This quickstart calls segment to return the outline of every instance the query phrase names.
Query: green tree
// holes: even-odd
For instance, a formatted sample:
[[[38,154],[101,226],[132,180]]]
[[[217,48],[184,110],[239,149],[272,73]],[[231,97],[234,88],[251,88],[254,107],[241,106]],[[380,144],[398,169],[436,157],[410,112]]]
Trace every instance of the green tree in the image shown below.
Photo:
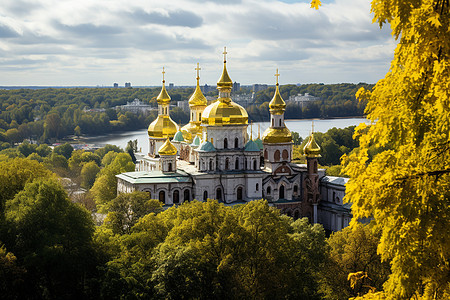
[[[63,156],[67,159],[69,159],[71,156],[74,149],[73,148],[69,143],[65,143],[65,144],[57,146],[53,149],[53,153],[55,153]]]
[[[352,210],[355,218],[373,217],[376,225],[382,232],[378,250],[384,260],[390,260],[392,273],[383,289],[390,298],[407,299],[415,296],[422,296],[427,299],[442,299],[450,297],[450,263],[450,204],[450,124],[450,90],[447,85],[450,80],[450,19],[449,2],[445,0],[424,0],[420,1],[372,1],[372,8],[375,21],[382,25],[389,22],[395,38],[399,40],[389,72],[376,85],[372,91],[360,90],[356,96],[369,102],[366,109],[367,117],[374,122],[368,129],[365,125],[358,126],[355,134],[360,143],[360,149],[344,159],[345,171],[351,178],[346,188],[346,200],[353,203]],[[383,149],[370,160],[368,151],[371,146]]]
[[[88,211],[71,202],[61,185],[55,179],[44,179],[26,184],[24,189],[17,194],[14,199],[7,202],[6,213],[6,218],[9,228],[9,248],[19,257],[27,271],[27,278],[28,298],[37,295],[44,298],[84,298],[90,275],[95,272],[96,262],[92,242],[94,224]]]
[[[86,189],[90,189],[94,183],[97,175],[100,171],[100,169],[96,162],[92,161],[91,161],[84,164],[81,170],[81,186]]]
[[[7,251],[4,245],[3,246],[0,241],[0,292],[3,299],[18,299],[24,296],[22,291],[27,288],[24,285],[23,278],[26,272],[26,269],[18,265],[16,256],[12,253]]]

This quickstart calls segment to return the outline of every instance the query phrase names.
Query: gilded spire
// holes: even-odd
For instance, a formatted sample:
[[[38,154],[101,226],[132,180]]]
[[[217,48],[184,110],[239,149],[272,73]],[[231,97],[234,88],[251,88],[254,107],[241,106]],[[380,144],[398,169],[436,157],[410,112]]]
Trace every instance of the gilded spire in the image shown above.
[[[200,77],[199,76],[199,71],[202,69],[199,67],[199,63],[197,63],[197,67],[195,69],[197,72],[197,78],[196,76],[197,83],[196,88],[194,92],[191,96],[188,102],[190,107],[199,106],[206,106],[207,104],[207,100],[205,96],[203,94],[200,88],[199,81]]]
[[[159,155],[175,155],[177,154],[177,150],[175,146],[171,143],[168,137],[167,138],[164,144],[160,147],[158,151]]]
[[[233,83],[231,79],[228,74],[226,66],[226,53],[227,55],[226,47],[224,47],[224,53],[223,51],[224,59],[224,63],[222,75],[217,83],[217,88],[220,90],[231,90]]]
[[[166,104],[170,104],[169,103],[171,99],[166,90],[165,85],[165,77],[164,79],[165,70],[163,66],[162,77],[163,77],[162,84],[162,88],[160,93],[157,98],[157,100],[158,104],[162,105]]]
[[[305,146],[303,150],[304,154],[308,157],[320,157],[321,149],[319,145],[316,142],[314,138],[314,123],[312,123],[312,129],[310,137],[307,144]]]
[[[276,88],[275,93],[272,99],[269,104],[270,112],[274,114],[280,114],[284,113],[286,105],[286,104],[282,98],[279,91],[279,86],[278,79],[280,75],[278,72],[278,68],[275,75],[273,75],[276,76]]]
[[[258,134],[257,139],[260,139],[260,124],[258,124]]]
[[[253,122],[252,120],[251,125],[251,135],[250,140],[253,140],[252,130]]]

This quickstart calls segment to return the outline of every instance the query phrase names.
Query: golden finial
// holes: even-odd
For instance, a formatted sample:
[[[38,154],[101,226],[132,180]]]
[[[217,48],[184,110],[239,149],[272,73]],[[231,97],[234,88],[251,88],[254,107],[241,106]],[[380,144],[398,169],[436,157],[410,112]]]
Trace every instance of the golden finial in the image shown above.
[[[197,63],[197,67],[195,69],[197,72],[197,78],[195,79],[199,80],[200,79],[199,76],[199,71],[202,69],[199,67],[199,63]]]
[[[256,138],[260,139],[260,124],[258,124],[258,137]]]
[[[278,80],[280,75],[278,72],[278,67],[276,70],[276,74],[274,75],[276,78],[276,85],[280,85],[279,84]]]
[[[165,83],[165,76],[164,78],[165,72],[165,68],[163,67],[162,75],[163,77],[163,83]]]
[[[224,63],[226,63],[226,53],[227,55],[226,47],[224,47],[224,53],[223,51],[224,59]]]
[[[314,133],[314,120],[312,120],[312,129],[311,133]]]
[[[251,135],[250,140],[253,140],[252,136],[252,132],[253,120],[251,123]]]

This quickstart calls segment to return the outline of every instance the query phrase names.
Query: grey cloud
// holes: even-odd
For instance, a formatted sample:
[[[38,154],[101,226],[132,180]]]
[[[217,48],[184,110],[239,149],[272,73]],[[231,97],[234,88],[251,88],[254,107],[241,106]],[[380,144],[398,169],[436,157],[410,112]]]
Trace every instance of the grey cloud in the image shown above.
[[[16,37],[20,36],[15,30],[4,24],[0,24],[0,38],[7,38]]]
[[[24,16],[28,15],[33,11],[42,7],[40,3],[36,1],[12,0],[14,1],[7,1],[3,4],[8,10],[8,11],[14,15],[20,16]]]
[[[148,24],[157,24],[169,26],[181,26],[194,28],[202,25],[203,19],[199,16],[193,13],[188,11],[182,10],[169,11],[167,15],[157,12],[152,12],[148,13],[143,10],[138,10],[128,14],[131,19]]]
[[[86,36],[107,35],[112,35],[117,34],[122,32],[122,29],[120,27],[116,27],[105,25],[100,25],[98,26],[93,24],[87,23],[75,25],[66,25],[55,21],[55,27],[63,31],[71,33],[82,36]]]

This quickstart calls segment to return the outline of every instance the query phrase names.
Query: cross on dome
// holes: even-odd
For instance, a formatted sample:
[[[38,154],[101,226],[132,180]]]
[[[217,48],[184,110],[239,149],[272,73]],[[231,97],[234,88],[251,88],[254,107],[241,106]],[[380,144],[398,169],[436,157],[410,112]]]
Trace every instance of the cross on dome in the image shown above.
[[[274,75],[276,78],[276,84],[278,85],[279,84],[278,81],[280,74],[278,72],[278,67],[276,70],[276,74]]]
[[[165,73],[165,69],[163,66],[162,76],[163,74],[163,84],[165,82],[165,78],[164,77]]]
[[[197,67],[195,69],[197,72],[197,79],[199,79],[199,71],[202,69],[199,67],[199,63],[197,63]]]
[[[224,53],[223,51],[224,59],[224,63],[226,63],[226,53],[227,55],[226,47],[224,47]]]

